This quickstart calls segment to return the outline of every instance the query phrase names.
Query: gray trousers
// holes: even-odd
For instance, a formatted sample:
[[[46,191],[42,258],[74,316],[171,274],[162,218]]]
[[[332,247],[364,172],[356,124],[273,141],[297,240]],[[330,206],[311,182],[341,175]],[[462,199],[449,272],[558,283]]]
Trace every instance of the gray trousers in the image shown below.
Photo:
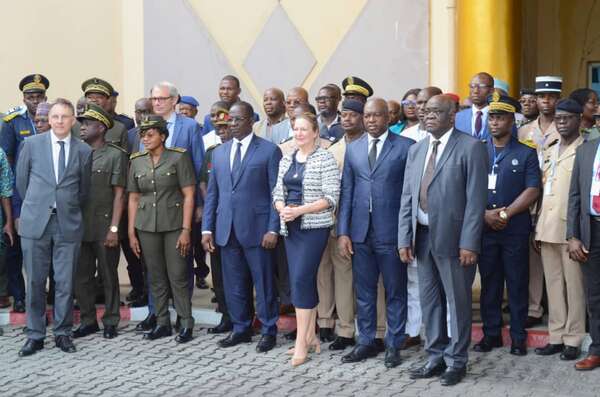
[[[105,311],[102,320],[104,326],[117,326],[120,319],[120,296],[118,274],[118,267],[120,252],[119,247],[113,248],[104,247],[104,241],[97,241],[93,242],[82,242],[75,281],[75,293],[80,307],[81,325],[91,325],[97,323],[95,302],[96,300],[96,278],[95,280],[96,268],[101,276],[105,299]]]
[[[53,320],[53,331],[55,336],[65,335],[70,336],[72,331],[73,319],[73,287],[74,273],[79,253],[81,241],[66,241],[60,231],[56,215],[52,215],[41,238],[37,239],[21,238],[21,244],[27,279],[26,283],[28,292],[26,296],[27,314],[27,327],[26,334],[29,339],[42,340],[46,337],[45,315],[46,311],[46,295],[45,290],[51,262],[54,269],[55,293]]]
[[[475,276],[476,266],[464,267],[460,265],[457,246],[457,257],[448,257],[434,256],[430,249],[429,228],[418,226],[416,236],[416,251],[420,299],[426,338],[425,349],[429,356],[428,361],[431,366],[437,365],[443,359],[448,367],[462,368],[466,366],[468,359],[468,350],[471,340],[472,312],[472,285]],[[450,330],[452,337],[448,338],[447,315],[447,310],[450,310]]]

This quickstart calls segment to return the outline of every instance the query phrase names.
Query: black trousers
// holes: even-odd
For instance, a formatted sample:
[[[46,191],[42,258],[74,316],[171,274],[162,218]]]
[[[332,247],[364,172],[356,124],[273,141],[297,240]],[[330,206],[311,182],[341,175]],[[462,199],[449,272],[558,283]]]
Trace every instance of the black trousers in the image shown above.
[[[225,298],[225,294],[223,282],[223,278],[221,258],[220,247],[215,247],[215,251],[211,255],[211,272],[214,291],[217,302],[217,311],[221,312],[223,316],[223,320],[229,320],[229,316],[228,312]]]
[[[589,348],[589,355],[600,355],[600,221],[591,219],[591,241],[589,249],[588,261],[581,265],[586,289],[586,302],[589,319],[589,332],[592,339],[592,343]]]

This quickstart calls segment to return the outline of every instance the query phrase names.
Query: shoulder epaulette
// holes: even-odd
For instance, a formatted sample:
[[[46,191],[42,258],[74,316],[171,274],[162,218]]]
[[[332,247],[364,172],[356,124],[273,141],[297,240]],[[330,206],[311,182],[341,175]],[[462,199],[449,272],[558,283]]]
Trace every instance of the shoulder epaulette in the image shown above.
[[[106,145],[112,148],[117,149],[124,153],[127,153],[127,150],[126,150],[120,146],[110,142]]]
[[[339,140],[340,139],[334,136],[332,136],[326,139],[331,143],[329,144],[333,145],[335,142],[336,144]]]
[[[287,142],[293,139],[292,135],[291,137],[289,137],[285,139],[281,140],[280,144],[282,144]]]
[[[173,151],[180,153],[185,153],[186,151],[186,149],[178,147],[174,147],[170,148],[166,148],[168,149],[166,150]]]
[[[136,158],[140,157],[147,154],[149,152],[145,151],[141,151],[143,152],[138,152],[131,154],[130,159],[131,160],[135,159]]]
[[[559,142],[559,139],[555,139],[554,141],[549,144],[548,144],[547,148],[549,148],[553,146]]]
[[[213,150],[217,147],[221,145],[220,143],[215,143],[217,144],[212,145],[207,148],[206,147],[206,151]]]
[[[3,118],[2,118],[4,122],[8,122],[15,118],[16,117],[22,115],[26,113],[27,109],[25,106],[18,106],[8,110]]]

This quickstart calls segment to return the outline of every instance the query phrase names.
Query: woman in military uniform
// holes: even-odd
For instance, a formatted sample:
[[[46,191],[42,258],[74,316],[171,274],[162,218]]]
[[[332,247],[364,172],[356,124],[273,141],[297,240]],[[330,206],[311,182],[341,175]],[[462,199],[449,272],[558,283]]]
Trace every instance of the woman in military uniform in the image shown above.
[[[169,134],[166,123],[160,116],[151,115],[145,118],[140,126],[140,138],[146,150],[132,155],[128,181],[129,201],[128,207],[129,215],[128,233],[132,250],[138,257],[143,254],[148,269],[150,290],[155,299],[157,319],[157,325],[144,335],[144,339],[152,340],[172,335],[168,308],[169,290],[172,291],[176,311],[181,320],[181,328],[175,340],[180,343],[191,341],[194,322],[191,312],[191,298],[188,288],[188,273],[186,259],[191,247],[191,227],[194,208],[195,182],[194,168],[190,157],[183,148],[165,148],[165,142]]]

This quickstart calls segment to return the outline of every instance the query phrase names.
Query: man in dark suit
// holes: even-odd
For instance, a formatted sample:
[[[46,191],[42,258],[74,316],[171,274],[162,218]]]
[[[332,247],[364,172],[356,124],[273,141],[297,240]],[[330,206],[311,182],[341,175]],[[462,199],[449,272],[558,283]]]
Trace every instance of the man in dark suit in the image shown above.
[[[343,363],[357,362],[377,355],[375,340],[377,317],[377,291],[379,276],[383,275],[386,300],[387,327],[385,367],[394,368],[401,363],[400,350],[405,338],[405,328],[407,316],[407,268],[401,264],[396,250],[397,224],[396,220],[400,209],[404,171],[409,149],[415,141],[388,132],[389,112],[386,101],[380,98],[371,98],[365,104],[363,120],[367,133],[347,147],[344,163],[337,231],[340,251],[346,258],[352,257],[353,277],[357,300],[357,316],[359,332],[359,342],[352,352],[342,358]]]
[[[76,350],[71,340],[74,272],[83,233],[82,207],[89,193],[91,173],[92,150],[89,146],[71,136],[71,128],[75,122],[73,105],[65,99],[57,99],[50,109],[49,120],[52,128],[49,133],[30,137],[24,143],[18,159],[16,186],[23,200],[19,231],[27,277],[27,341],[19,353],[20,356],[28,356],[43,348],[46,334],[45,315],[46,302],[45,287],[51,262],[54,270],[55,290],[54,315],[54,331],[56,346],[68,353]]]
[[[205,250],[212,253],[215,249],[215,242],[221,249],[223,278],[227,305],[234,331],[218,343],[222,348],[250,342],[252,334],[250,308],[253,297],[251,284],[256,288],[256,313],[262,325],[262,336],[256,348],[258,352],[265,352],[275,347],[278,313],[277,295],[274,279],[275,269],[271,250],[276,247],[280,222],[279,217],[272,204],[272,192],[276,183],[281,151],[275,144],[252,134],[253,112],[251,105],[245,102],[238,102],[230,108],[231,132],[234,138],[213,150],[212,167],[204,208],[202,230],[202,243]]]
[[[569,194],[567,221],[567,230],[568,250],[570,258],[581,264],[586,290],[586,301],[589,318],[589,331],[592,341],[588,351],[588,356],[574,365],[577,370],[590,370],[600,366],[600,139],[595,139],[584,144],[577,148],[573,169]]]
[[[494,79],[489,73],[481,72],[474,75],[469,84],[469,98],[472,104],[470,107],[461,111],[456,114],[455,125],[458,130],[468,133],[478,139],[490,139],[487,120],[489,108],[487,98],[493,92],[494,86]]]
[[[415,253],[418,261],[419,290],[427,341],[425,348],[429,356],[427,363],[410,374],[411,378],[428,378],[442,374],[441,385],[453,385],[461,381],[465,375],[471,334],[471,287],[480,250],[487,196],[487,179],[488,157],[485,144],[453,128],[455,104],[449,96],[439,95],[431,98],[425,108],[425,126],[430,136],[412,147],[409,154],[405,175],[398,229],[398,244],[401,260],[408,264],[414,259]],[[450,340],[447,333],[446,306],[450,309]]]

